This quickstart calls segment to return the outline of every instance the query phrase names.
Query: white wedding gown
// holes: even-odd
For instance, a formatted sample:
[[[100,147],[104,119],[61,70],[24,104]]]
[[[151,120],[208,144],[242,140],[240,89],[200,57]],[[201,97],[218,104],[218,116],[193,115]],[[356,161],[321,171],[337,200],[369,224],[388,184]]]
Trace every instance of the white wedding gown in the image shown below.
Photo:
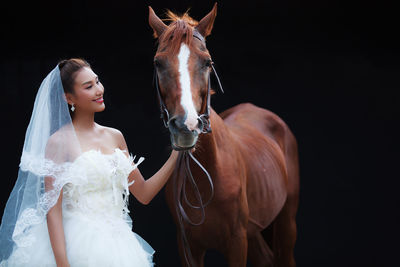
[[[128,175],[132,170],[133,157],[128,158],[121,149],[115,149],[113,154],[103,154],[98,150],[90,150],[83,153],[73,162],[73,166],[85,169],[87,174],[85,178],[77,178],[75,182],[66,184],[63,188],[63,225],[67,257],[71,267],[138,267],[153,266],[152,258],[154,251],[150,245],[138,235],[132,231],[131,222],[127,209],[128,183]],[[56,267],[55,260],[48,233],[46,220],[28,230],[34,239],[30,246],[15,248],[8,260],[1,262],[0,267],[9,266]]]

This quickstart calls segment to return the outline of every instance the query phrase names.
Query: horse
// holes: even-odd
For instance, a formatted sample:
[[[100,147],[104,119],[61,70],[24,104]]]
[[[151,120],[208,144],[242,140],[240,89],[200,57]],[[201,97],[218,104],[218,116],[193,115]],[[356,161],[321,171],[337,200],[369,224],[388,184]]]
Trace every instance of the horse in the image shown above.
[[[299,170],[297,140],[287,124],[275,113],[250,103],[239,104],[217,114],[210,104],[210,95],[216,92],[210,88],[210,75],[214,69],[210,54],[205,43],[205,38],[211,34],[217,11],[216,2],[213,9],[199,21],[193,20],[187,12],[180,16],[169,11],[167,13],[169,24],[165,24],[149,5],[149,23],[158,42],[158,46],[154,58],[155,77],[161,112],[165,125],[169,129],[172,147],[177,150],[181,150],[175,170],[168,181],[165,188],[166,200],[177,228],[177,240],[182,266],[204,266],[204,258],[207,250],[212,249],[221,252],[230,266],[246,266],[248,260],[255,266],[296,266],[293,252],[296,240],[296,215],[298,207],[299,189]],[[207,170],[211,180],[204,179],[204,170],[193,161],[186,161],[193,175],[191,185],[184,182],[188,174],[183,169],[183,151],[190,151],[200,164]],[[176,195],[177,189],[185,191],[186,202],[181,203]],[[189,204],[212,198],[207,205],[196,206]],[[201,221],[201,223],[188,223],[189,217],[191,221]],[[186,220],[182,220],[182,211]],[[201,214],[201,207],[206,214]]]

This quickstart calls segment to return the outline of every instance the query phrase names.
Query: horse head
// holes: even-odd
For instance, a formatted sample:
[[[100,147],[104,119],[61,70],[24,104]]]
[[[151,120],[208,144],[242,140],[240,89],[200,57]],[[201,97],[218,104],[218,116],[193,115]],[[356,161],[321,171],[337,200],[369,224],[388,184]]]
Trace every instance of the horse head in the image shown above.
[[[215,4],[212,10],[202,19],[198,22],[189,16],[186,11],[185,15],[179,16],[169,11],[167,13],[169,25],[167,25],[156,15],[151,7],[149,7],[149,23],[154,31],[154,37],[158,39],[158,47],[154,59],[155,75],[157,92],[159,99],[162,117],[166,126],[169,128],[172,147],[176,150],[189,150],[195,146],[200,133],[206,130],[210,131],[208,116],[209,109],[210,83],[209,77],[213,68],[210,54],[206,47],[205,39],[211,32],[217,11],[217,5]]]

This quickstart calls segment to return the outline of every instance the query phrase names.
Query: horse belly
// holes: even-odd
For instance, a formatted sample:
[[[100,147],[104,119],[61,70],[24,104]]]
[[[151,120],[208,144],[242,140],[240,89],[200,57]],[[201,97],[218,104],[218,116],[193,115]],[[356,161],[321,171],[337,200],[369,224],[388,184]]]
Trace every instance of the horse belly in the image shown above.
[[[267,110],[255,106],[247,103],[238,105],[220,114],[238,141],[239,149],[241,151],[243,164],[246,168],[247,186],[247,199],[249,210],[249,218],[250,228],[260,230],[265,229],[276,217],[285,203],[287,196],[287,188],[288,184],[286,166],[284,152],[282,151],[281,136],[284,132],[284,128],[283,123],[278,116]]]
[[[272,222],[281,210],[286,200],[287,194],[287,178],[286,167],[283,154],[278,145],[267,137],[259,137],[256,145],[246,147],[252,151],[249,151],[247,159],[247,196],[249,208],[249,222],[259,230],[264,229]]]
[[[287,194],[286,186],[284,180],[284,176],[276,172],[274,168],[270,166],[266,166],[259,171],[253,171],[248,178],[247,189],[247,198],[249,209],[249,225],[259,231],[266,228],[276,217],[281,210],[286,200]]]

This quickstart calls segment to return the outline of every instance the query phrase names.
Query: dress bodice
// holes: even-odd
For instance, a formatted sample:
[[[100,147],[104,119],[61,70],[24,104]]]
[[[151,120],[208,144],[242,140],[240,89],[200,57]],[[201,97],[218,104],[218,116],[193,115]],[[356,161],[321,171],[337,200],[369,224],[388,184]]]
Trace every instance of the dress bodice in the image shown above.
[[[128,188],[134,181],[128,184],[128,177],[130,173],[144,158],[140,158],[136,164],[132,164],[134,159],[132,156],[127,157],[122,150],[116,148],[113,154],[104,154],[97,150],[90,150],[83,153],[72,162],[72,168],[78,168],[86,175],[76,176],[72,182],[66,184],[63,189],[63,215],[67,216],[71,213],[79,212],[89,216],[100,216],[103,218],[116,216],[121,217],[125,216],[129,211],[127,207],[129,192]]]
[[[138,235],[132,231],[132,221],[128,214],[127,203],[129,192],[128,176],[133,169],[145,159],[141,157],[135,164],[132,156],[127,157],[121,149],[115,149],[113,154],[103,154],[98,150],[90,150],[81,154],[72,161],[59,164],[49,161],[36,163],[34,159],[25,161],[30,165],[24,165],[25,169],[34,172],[33,180],[37,180],[37,176],[53,174],[56,181],[62,184],[62,206],[63,226],[66,248],[66,255],[71,266],[85,266],[89,267],[108,266],[149,266],[153,266],[152,257],[154,250],[149,244]],[[0,266],[56,266],[53,250],[51,245],[47,223],[41,215],[42,209],[27,208],[22,213],[15,227],[13,238],[15,242],[15,246],[9,258],[4,261],[0,261]],[[39,201],[46,201],[45,197]],[[44,163],[44,167],[38,163]]]

